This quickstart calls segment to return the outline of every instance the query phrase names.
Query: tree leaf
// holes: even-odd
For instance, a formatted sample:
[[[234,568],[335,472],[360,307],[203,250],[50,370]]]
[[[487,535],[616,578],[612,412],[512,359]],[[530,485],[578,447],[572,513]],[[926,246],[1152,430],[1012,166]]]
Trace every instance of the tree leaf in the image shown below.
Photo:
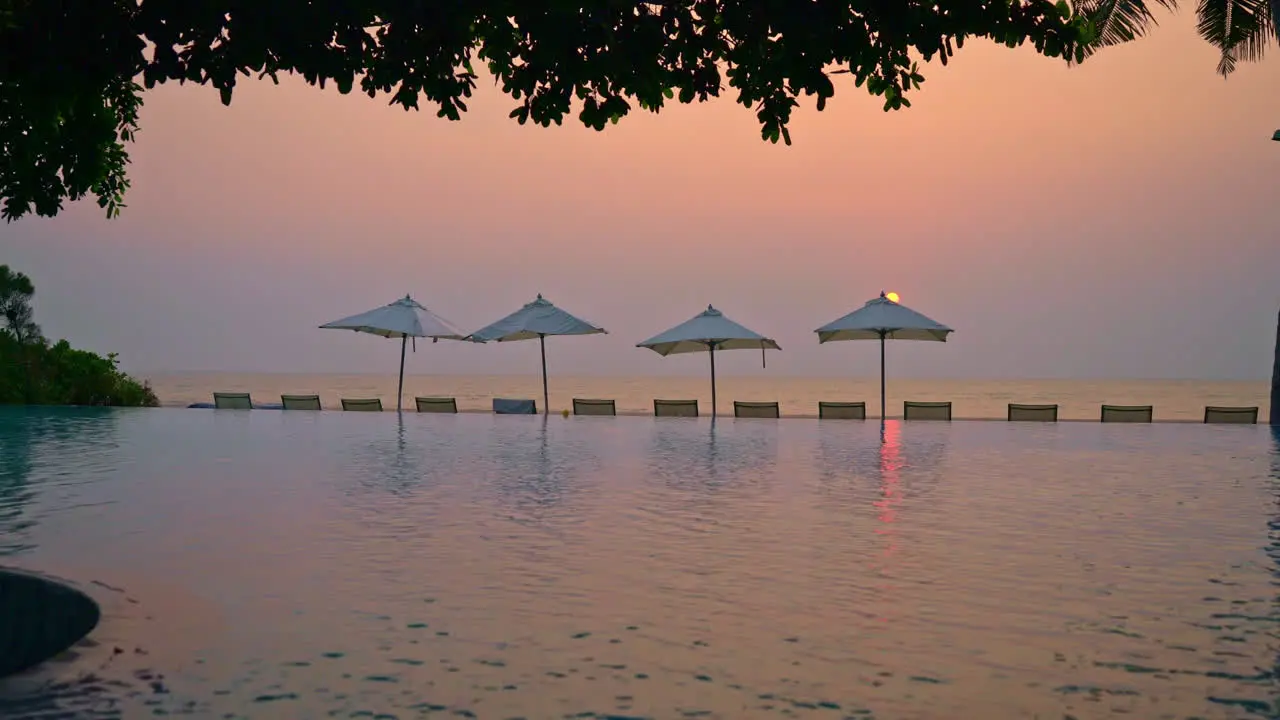
[[[636,106],[657,113],[667,100],[701,102],[728,92],[756,114],[763,141],[791,143],[789,125],[799,97],[814,95],[821,110],[838,90],[830,72],[853,75],[853,86],[883,98],[888,109],[911,107],[907,97],[923,80],[913,59],[938,54],[945,62],[971,35],[1014,46],[1030,41],[1040,52],[1080,59],[1091,22],[1059,0],[949,0],[945,5],[913,4],[872,13],[846,0],[810,0],[801,4],[746,0],[686,0],[636,4],[606,0],[513,3],[508,0],[324,0],[259,0],[237,3],[0,0],[0,211],[7,221],[32,213],[55,216],[68,203],[92,195],[110,216],[120,212],[128,185],[126,144],[134,138],[142,91],[170,81],[212,86],[229,105],[238,75],[277,79],[284,73],[346,94],[355,88],[407,110],[433,106],[438,118],[460,120],[476,87],[475,57],[485,64],[495,86],[516,105],[509,115],[520,124],[557,125],[573,115],[585,126],[598,129],[620,121]],[[1249,36],[1231,37],[1231,53],[1252,57]],[[1121,13],[1101,0],[1084,0],[1098,17]],[[1113,0],[1120,8],[1145,8],[1139,0]]]

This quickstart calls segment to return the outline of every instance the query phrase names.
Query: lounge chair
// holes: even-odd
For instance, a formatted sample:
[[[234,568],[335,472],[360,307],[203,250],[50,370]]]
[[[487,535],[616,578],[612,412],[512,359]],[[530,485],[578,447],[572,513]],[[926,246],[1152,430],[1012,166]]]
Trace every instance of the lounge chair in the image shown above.
[[[380,412],[383,410],[380,398],[364,399],[351,399],[343,398],[341,400],[342,410],[347,411],[372,412]]]
[[[952,404],[948,402],[925,402],[905,401],[904,406],[904,420],[923,420],[950,421],[952,417]]]
[[[221,393],[213,392],[214,404],[215,409],[252,409],[252,402],[249,393]]]
[[[419,413],[434,413],[455,414],[458,412],[456,399],[451,397],[446,398],[442,397],[415,397],[416,408]]]
[[[1108,423],[1150,423],[1153,419],[1153,406],[1135,406],[1107,405],[1103,404],[1101,408],[1101,422]]]
[[[1206,406],[1204,416],[1204,423],[1223,424],[1256,424],[1259,411],[1259,407]]]
[[[654,413],[655,417],[699,417],[698,400],[668,400],[654,399]]]
[[[494,414],[520,414],[537,415],[537,410],[535,400],[494,398],[492,402],[493,410]]]
[[[608,399],[585,399],[573,398],[573,411],[574,415],[594,416],[616,416],[616,405],[614,400]]]
[[[819,419],[843,419],[866,420],[866,407],[865,402],[819,402]]]
[[[321,401],[318,395],[281,395],[282,409],[287,410],[301,410],[318,411],[322,409]]]
[[[780,418],[780,407],[778,402],[746,402],[734,401],[734,416],[737,418],[760,418],[775,419]]]
[[[1008,403],[1008,421],[1056,422],[1058,418],[1058,404],[1026,404]]]

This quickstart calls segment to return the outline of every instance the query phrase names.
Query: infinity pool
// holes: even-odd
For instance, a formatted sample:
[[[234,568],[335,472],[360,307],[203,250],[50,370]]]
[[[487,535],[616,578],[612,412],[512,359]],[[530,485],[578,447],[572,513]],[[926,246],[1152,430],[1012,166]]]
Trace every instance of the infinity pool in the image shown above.
[[[1280,451],[1267,428],[1166,425],[923,423],[711,420],[251,412],[164,409],[132,411],[0,410],[0,563],[50,572],[88,588],[104,604],[104,622],[76,652],[30,675],[0,682],[0,716],[6,718],[192,716],[215,718],[987,718],[1028,717],[1253,718],[1277,714]]]

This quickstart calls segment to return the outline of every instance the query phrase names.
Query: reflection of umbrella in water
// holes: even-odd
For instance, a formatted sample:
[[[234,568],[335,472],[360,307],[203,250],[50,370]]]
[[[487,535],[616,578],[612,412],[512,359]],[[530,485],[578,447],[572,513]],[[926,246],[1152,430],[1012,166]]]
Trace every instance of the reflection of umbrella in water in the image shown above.
[[[749,516],[769,506],[761,500],[768,493],[775,455],[772,442],[758,442],[764,429],[776,435],[776,428],[754,424],[749,433],[742,433],[743,423],[725,425],[654,422],[652,426],[652,447],[646,454],[648,469],[644,491],[636,496],[635,509],[646,517],[646,526],[659,536],[687,538],[694,543],[723,523],[741,523]],[[681,544],[671,545],[676,552],[681,552]]]
[[[1273,578],[1280,578],[1280,425],[1271,425],[1269,429],[1271,437],[1270,468],[1270,484],[1272,515],[1267,524],[1268,544],[1265,551],[1273,565],[1271,572]],[[1280,598],[1274,598],[1272,602],[1271,613],[1265,619],[1274,618],[1280,610]],[[1280,354],[1277,354],[1277,370],[1280,370]],[[1277,131],[1277,140],[1280,140],[1280,131]]]
[[[1273,443],[1272,460],[1272,471],[1273,479],[1280,481],[1280,425],[1271,425],[1270,429],[1272,436]],[[1279,486],[1276,490],[1280,490]]]
[[[368,488],[399,494],[422,483],[427,473],[427,465],[424,461],[424,444],[441,441],[432,436],[423,437],[411,445],[407,442],[404,415],[397,415],[394,438],[385,434],[385,429],[380,423],[372,431],[380,434],[378,438],[349,454],[354,462],[353,472],[360,476],[362,485]],[[431,464],[432,469],[439,471],[448,469],[437,466],[446,454],[442,453]]]
[[[875,483],[876,502],[885,499],[886,487],[896,488],[890,494],[900,498],[926,496],[936,485],[941,476],[941,467],[950,435],[947,427],[913,425],[908,438],[903,440],[903,422],[890,420],[874,428],[875,435],[861,434],[850,435],[847,429],[821,426],[815,459],[819,476],[844,498],[843,502],[864,502],[869,487],[865,481]]]
[[[726,429],[711,422],[705,435],[694,430],[695,426],[680,424],[670,425],[654,423],[654,451],[649,454],[653,474],[663,478],[667,485],[684,489],[696,488],[712,490],[731,485],[745,485],[736,481],[743,478],[758,479],[760,471],[776,460],[776,429],[762,425],[734,425]]]
[[[717,415],[716,402],[715,354],[717,350],[760,349],[763,363],[765,349],[781,350],[775,341],[750,330],[724,316],[720,311],[709,305],[706,310],[693,318],[637,345],[654,351],[663,356],[683,353],[709,351],[710,358],[712,418]]]
[[[1272,492],[1277,509],[1280,510],[1280,425],[1271,425],[1270,430],[1272,438],[1271,467]],[[1274,562],[1280,565],[1280,518],[1276,518],[1269,523],[1271,542],[1268,552]],[[1276,571],[1280,573],[1280,567]]]
[[[886,339],[934,341],[944,342],[953,330],[897,302],[896,294],[887,295],[882,292],[879,297],[869,301],[862,307],[816,330],[820,344],[833,341],[876,339],[880,340],[881,372],[881,419],[886,417],[885,345]]]
[[[544,392],[544,414],[550,414],[545,344],[546,336],[584,335],[607,333],[604,329],[580,319],[557,307],[539,294],[535,300],[526,304],[519,310],[472,334],[470,338],[483,342],[493,341],[506,342],[538,338],[540,343]]]
[[[405,352],[408,339],[420,337],[431,338],[434,342],[441,339],[466,340],[465,334],[450,322],[433,313],[407,295],[401,299],[373,310],[321,325],[321,329],[343,329],[372,334],[384,337],[402,339],[397,400],[397,412],[401,410],[402,404]]]
[[[878,467],[881,480],[881,498],[873,503],[879,510],[878,519],[886,526],[880,530],[876,530],[878,534],[894,535],[892,525],[896,518],[895,509],[902,499],[901,479],[899,474],[905,465],[902,450],[900,423],[887,421],[881,424],[881,440]],[[891,545],[886,554],[892,554],[895,546]]]
[[[551,443],[547,417],[538,422],[533,437],[524,432],[529,426],[525,424],[504,426],[508,432],[522,432],[518,437],[504,435],[497,438],[499,446],[496,456],[499,473],[497,485],[504,499],[511,500],[515,507],[533,516],[527,519],[515,518],[519,522],[542,523],[549,519],[546,512],[565,506],[571,498],[572,481],[578,476],[587,475],[598,470],[599,461],[588,441],[575,436],[557,438],[555,443]]]

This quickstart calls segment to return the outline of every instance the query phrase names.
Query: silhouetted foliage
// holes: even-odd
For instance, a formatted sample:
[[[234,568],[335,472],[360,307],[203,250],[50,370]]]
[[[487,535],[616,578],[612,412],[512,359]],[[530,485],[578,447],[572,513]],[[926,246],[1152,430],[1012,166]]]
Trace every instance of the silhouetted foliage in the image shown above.
[[[555,0],[0,0],[0,195],[5,219],[31,214],[54,216],[65,202],[91,194],[114,217],[128,188],[126,144],[136,132],[142,88],[174,80],[214,86],[228,105],[239,76],[271,77],[290,72],[322,87],[332,82],[344,94],[354,89],[408,109],[433,104],[439,117],[460,119],[484,66],[503,92],[518,102],[510,115],[521,123],[560,124],[573,110],[584,125],[600,130],[637,107],[656,112],[668,101],[704,101],[732,87],[739,103],[755,111],[764,140],[790,142],[787,126],[800,96],[814,96],[819,111],[835,93],[837,75],[850,74],[853,84],[883,98],[886,111],[911,105],[907,95],[923,82],[916,60],[946,59],[969,38],[989,38],[1012,47],[1030,41],[1042,55],[1080,61],[1093,34],[1089,20],[1061,0],[810,0],[593,0],[574,3]]]
[[[34,323],[31,301],[34,294],[34,286],[26,275],[12,270],[6,265],[0,265],[0,323],[0,329],[12,335],[17,341],[22,342],[29,338],[41,337],[40,328]]]
[[[0,265],[0,314],[5,324],[0,327],[0,404],[82,405],[97,406],[158,406],[158,399],[147,383],[138,381],[119,370],[117,355],[112,353],[104,357],[91,352],[72,348],[65,339],[51,345],[31,320],[31,300],[35,287],[25,275],[11,270],[7,265]]]
[[[1280,37],[1280,28],[1275,24],[1280,11],[1280,0],[1200,0],[1197,4],[1198,30],[1201,37],[1221,52],[1217,71],[1225,77],[1233,72],[1238,61],[1257,62],[1263,58],[1266,47]],[[1178,0],[1083,0],[1079,8],[1092,20],[1096,35],[1095,41],[1086,49],[1086,55],[1094,49],[1134,41],[1157,23],[1152,8],[1159,6],[1167,10],[1178,10]]]

